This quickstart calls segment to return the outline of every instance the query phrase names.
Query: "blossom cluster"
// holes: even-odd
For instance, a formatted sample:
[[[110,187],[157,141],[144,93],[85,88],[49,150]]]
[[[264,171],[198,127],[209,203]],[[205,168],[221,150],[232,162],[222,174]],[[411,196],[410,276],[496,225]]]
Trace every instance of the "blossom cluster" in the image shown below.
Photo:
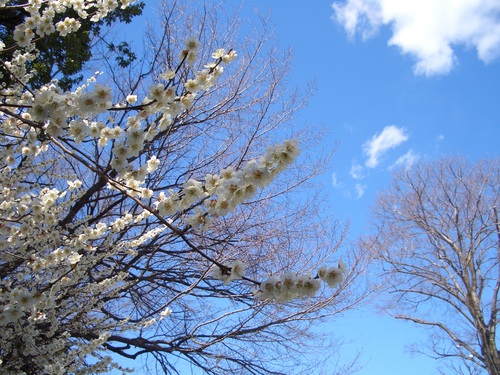
[[[123,282],[124,275],[94,274],[96,282],[88,282],[88,271],[106,257],[111,256],[122,249],[118,248],[98,255],[91,246],[92,241],[105,235],[109,228],[103,223],[75,228],[72,237],[58,225],[59,220],[79,194],[71,194],[81,186],[80,180],[69,180],[67,191],[33,185],[28,189],[24,183],[27,177],[17,171],[39,174],[47,168],[47,163],[29,164],[11,171],[9,166],[1,169],[0,180],[0,215],[2,219],[0,227],[0,262],[3,267],[16,267],[9,273],[3,273],[0,285],[0,333],[2,373],[10,373],[7,369],[22,369],[24,358],[33,358],[33,364],[41,373],[62,374],[79,370],[82,363],[74,360],[95,353],[105,340],[104,336],[99,340],[91,340],[86,343],[73,340],[67,332],[67,323],[61,317],[88,313],[94,309],[98,310],[103,300],[115,294],[116,285]],[[109,369],[109,359],[103,360],[90,367],[96,371],[103,372]],[[21,357],[12,357],[11,353],[22,353]],[[100,320],[94,315],[95,325]],[[109,327],[101,324],[102,331]],[[89,323],[82,320],[83,327]],[[75,321],[70,324],[77,326]]]
[[[318,270],[317,277],[312,277],[308,274],[298,275],[290,270],[279,277],[273,276],[260,284],[260,287],[256,294],[257,299],[270,300],[283,303],[294,299],[306,297],[314,297],[320,288],[321,285],[320,280],[324,281],[330,287],[335,287],[343,281],[346,268],[341,260],[338,267],[329,267],[323,266]]]
[[[223,269],[217,265],[213,271],[213,278],[224,281],[225,286],[229,283],[234,280],[243,279],[247,265],[243,261],[239,260],[235,260],[229,264]]]
[[[284,303],[295,299],[307,297],[314,297],[319,290],[321,286],[320,280],[324,281],[328,286],[332,288],[338,285],[343,281],[346,270],[344,263],[340,260],[338,267],[329,267],[323,266],[319,268],[316,277],[312,277],[308,274],[299,275],[291,271],[285,273],[279,277],[272,276],[260,284],[259,288],[255,293],[256,298],[262,300],[270,300],[280,303]],[[247,265],[242,260],[235,260],[222,268],[218,266],[213,269],[213,278],[224,281],[226,285],[234,280],[243,279]]]
[[[318,277],[322,280],[327,283],[329,287],[335,287],[343,281],[343,276],[346,271],[346,267],[340,259],[338,267],[333,267],[327,268],[326,266],[322,266],[318,271]]]
[[[283,303],[297,298],[310,297],[314,297],[320,288],[321,285],[319,280],[308,275],[298,275],[290,271],[278,277],[274,276],[270,277],[265,281],[260,284],[260,288],[256,293],[256,298],[264,300],[270,300]]]
[[[254,196],[258,189],[266,186],[289,164],[293,162],[300,151],[296,140],[287,140],[282,143],[268,148],[264,156],[248,161],[243,168],[236,170],[232,167],[223,168],[218,174],[207,174],[204,182],[190,179],[184,183],[181,192],[168,191],[168,194],[160,193],[156,206],[159,214],[163,216],[170,215],[187,209],[197,202],[203,201],[203,205],[199,205],[195,208],[194,213],[185,218],[186,223],[196,229],[204,229],[215,218],[229,214],[241,203]]]
[[[43,37],[58,32],[62,37],[79,29],[80,23],[78,19],[71,17],[66,17],[63,21],[55,22],[56,15],[72,10],[77,13],[79,18],[83,19],[90,18],[91,21],[96,22],[103,18],[110,12],[119,7],[124,8],[133,2],[126,0],[117,1],[113,0],[101,1],[97,0],[93,1],[73,1],[55,0],[50,2],[36,1],[29,1],[24,10],[29,14],[22,23],[16,26],[14,33],[14,39],[20,47],[28,47],[36,37]]]

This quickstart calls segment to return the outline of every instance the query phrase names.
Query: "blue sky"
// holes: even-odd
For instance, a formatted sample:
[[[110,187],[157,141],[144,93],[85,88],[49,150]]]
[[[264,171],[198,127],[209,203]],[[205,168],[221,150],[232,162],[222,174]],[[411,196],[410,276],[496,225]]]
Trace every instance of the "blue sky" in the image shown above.
[[[487,0],[352,0],[335,1],[336,9],[332,8],[333,0],[300,1],[296,0],[262,2],[257,0],[246,0],[243,10],[247,12],[257,6],[264,14],[271,10],[271,23],[281,48],[291,47],[294,52],[290,81],[291,85],[303,86],[312,81],[316,82],[317,90],[306,109],[296,118],[299,123],[326,126],[331,131],[324,147],[332,147],[336,141],[339,145],[328,171],[322,178],[320,187],[329,194],[334,213],[340,219],[351,218],[351,239],[367,232],[369,209],[379,191],[389,183],[392,168],[447,155],[467,156],[472,160],[499,156],[500,124],[500,2]],[[409,323],[397,321],[376,312],[375,308],[366,308],[330,323],[330,328],[352,342],[345,347],[346,358],[358,349],[362,351],[360,374],[408,375],[435,374],[436,361],[425,357],[413,357],[405,351],[405,346],[426,340],[426,335]]]
[[[330,142],[339,142],[339,147],[333,159],[331,170],[324,183],[325,189],[331,190],[333,203],[342,214],[348,213],[353,221],[353,230],[361,231],[366,221],[367,209],[379,189],[388,184],[391,169],[398,165],[435,158],[445,155],[464,155],[474,160],[499,155],[500,123],[500,63],[498,58],[487,63],[479,58],[475,46],[465,43],[451,45],[454,55],[450,70],[433,71],[429,75],[415,73],[415,65],[419,62],[417,54],[403,54],[403,47],[387,45],[393,34],[392,24],[379,26],[367,40],[361,33],[350,36],[339,22],[335,20],[331,1],[312,1],[305,7],[302,1],[292,0],[285,2],[274,1],[267,3],[272,12],[272,19],[280,45],[284,48],[290,46],[294,52],[292,83],[300,86],[315,80],[318,89],[307,108],[300,115],[303,122],[328,126],[331,132]],[[500,29],[500,10],[497,10],[497,28]],[[500,30],[496,48],[500,57]],[[461,0],[456,3],[467,3],[471,1]],[[440,14],[446,9],[435,9]],[[425,29],[425,21],[420,25]],[[352,3],[365,3],[359,0]]]
[[[289,0],[268,2],[248,1],[247,6],[258,5],[263,12],[271,9],[271,20],[281,46],[293,48],[294,56],[291,78],[293,84],[300,86],[315,80],[318,89],[307,108],[300,115],[299,120],[309,124],[326,125],[331,131],[330,143],[340,142],[328,173],[323,177],[322,186],[329,193],[336,217],[351,219],[351,239],[366,232],[370,207],[379,191],[389,183],[392,167],[449,155],[464,155],[474,160],[499,156],[500,122],[500,3],[489,1],[403,1],[377,0],[337,1],[337,14],[332,7],[333,1],[308,1]],[[331,323],[332,329],[352,342],[345,348],[346,356],[358,349],[362,350],[360,374],[408,375],[436,374],[436,360],[421,356],[413,357],[405,351],[405,347],[426,340],[425,333],[410,323],[398,321],[367,308]]]

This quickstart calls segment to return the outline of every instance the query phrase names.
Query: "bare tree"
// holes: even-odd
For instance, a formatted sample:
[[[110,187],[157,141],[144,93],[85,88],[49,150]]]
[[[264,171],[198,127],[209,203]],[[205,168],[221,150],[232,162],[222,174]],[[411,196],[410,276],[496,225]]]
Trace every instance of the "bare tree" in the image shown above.
[[[500,356],[496,329],[498,324],[500,279],[500,231],[498,210],[500,203],[500,159],[487,160],[472,164],[461,158],[450,158],[416,166],[408,170],[402,170],[395,173],[391,187],[380,195],[373,210],[375,235],[364,242],[364,246],[371,249],[379,260],[384,280],[392,298],[387,308],[396,318],[413,322],[430,330],[430,352],[423,348],[414,348],[419,352],[427,353],[437,358],[450,360],[444,362],[454,373],[475,374],[486,372],[490,374],[500,374]]]
[[[241,34],[236,27],[241,23],[233,16],[221,20],[219,4],[166,1],[160,27],[150,31],[147,54],[124,69],[104,55],[99,64],[106,74],[89,80],[88,86],[66,93],[49,84],[38,91],[29,90],[23,58],[5,66],[15,84],[2,92],[2,199],[0,277],[1,281],[0,348],[3,371],[31,373],[103,372],[120,363],[110,363],[109,353],[131,359],[147,357],[151,372],[180,373],[179,363],[186,363],[207,374],[297,374],[317,365],[327,366],[341,348],[331,338],[312,329],[314,324],[347,310],[362,300],[367,291],[355,284],[367,264],[365,255],[340,251],[347,228],[324,214],[321,195],[310,188],[311,179],[321,172],[329,156],[312,161],[306,156],[291,164],[299,149],[293,139],[272,147],[285,138],[300,138],[303,152],[317,145],[318,131],[294,131],[293,114],[305,104],[305,97],[286,89],[285,78],[290,58],[268,43],[269,33],[264,26]],[[17,37],[20,51],[32,32]],[[322,288],[314,297],[321,278],[334,288]],[[31,11],[47,12],[44,7],[25,7]],[[307,355],[325,347],[321,357]],[[106,78],[113,91],[100,85]],[[317,270],[322,264],[334,267]]]

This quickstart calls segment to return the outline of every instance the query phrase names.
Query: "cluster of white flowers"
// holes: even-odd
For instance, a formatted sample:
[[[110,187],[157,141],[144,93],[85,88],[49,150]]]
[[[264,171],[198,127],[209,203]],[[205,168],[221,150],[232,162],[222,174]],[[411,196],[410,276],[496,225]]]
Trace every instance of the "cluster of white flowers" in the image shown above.
[[[181,57],[181,59],[186,60],[190,66],[197,60],[200,44],[200,42],[193,36],[191,36],[191,37],[185,40],[185,48],[182,52]]]
[[[203,207],[197,207],[194,214],[186,217],[186,222],[194,228],[203,230],[215,218],[231,213],[237,206],[246,200],[252,198],[259,188],[264,188],[289,164],[293,162],[300,151],[296,140],[287,140],[282,143],[268,148],[265,155],[247,162],[242,169],[236,170],[231,167],[223,169],[217,174],[207,174],[204,182],[191,179],[184,184],[183,189],[180,193],[170,192],[169,196],[163,195],[157,203],[160,213],[168,214],[180,210],[186,209],[199,200],[204,199]]]
[[[256,298],[262,300],[270,300],[280,303],[284,303],[295,299],[307,297],[314,297],[319,290],[321,286],[320,280],[324,281],[328,286],[332,288],[338,285],[343,281],[346,270],[344,263],[340,259],[338,267],[330,267],[322,266],[317,273],[317,278],[307,274],[299,275],[291,271],[285,273],[279,277],[273,276],[261,283],[259,288],[255,293]],[[222,267],[216,266],[212,274],[215,279],[222,280],[226,285],[234,280],[243,279],[247,265],[242,260],[236,260]]]
[[[346,268],[341,260],[338,267],[334,267],[328,268],[324,266],[319,269],[316,277],[311,277],[311,275],[298,275],[290,271],[278,277],[273,276],[269,278],[261,284],[259,289],[255,294],[257,299],[270,300],[282,303],[290,301],[294,299],[306,297],[314,297],[320,288],[321,285],[320,280],[326,282],[329,287],[334,287],[340,284],[343,280]]]
[[[320,288],[320,281],[308,275],[297,275],[290,271],[279,277],[273,276],[262,282],[259,289],[256,293],[256,298],[261,299],[270,300],[283,303],[297,298],[310,297],[314,297]]]
[[[326,266],[322,266],[318,271],[318,275],[320,279],[327,283],[329,287],[335,287],[343,281],[344,277],[344,273],[346,272],[346,268],[343,262],[340,259],[338,267],[333,267],[327,268]]]
[[[228,284],[234,280],[243,279],[247,265],[240,260],[235,260],[235,261],[227,265],[225,270],[220,267],[216,266],[213,271],[213,278],[224,281],[224,284]]]
[[[62,36],[78,30],[80,26],[79,20],[71,17],[66,17],[63,21],[55,22],[56,15],[64,13],[70,10],[77,12],[79,18],[85,19],[90,17],[91,21],[97,22],[109,13],[118,7],[126,7],[132,2],[124,1],[108,0],[104,1],[96,0],[92,1],[86,0],[77,0],[73,1],[63,0],[53,0],[48,2],[32,0],[27,2],[23,9],[30,15],[25,18],[24,22],[16,26],[14,33],[14,39],[17,43],[19,47],[26,47],[30,45],[35,37],[42,37],[57,32]]]
[[[1,86],[0,113],[0,234],[0,262],[3,274],[0,283],[0,361],[4,373],[19,373],[29,362],[35,372],[51,374],[108,372],[111,367],[120,368],[119,364],[111,364],[111,359],[98,353],[109,336],[101,332],[133,329],[133,325],[124,325],[120,328],[101,319],[98,314],[106,299],[115,297],[119,285],[124,286],[125,274],[113,273],[112,269],[94,272],[93,281],[89,279],[89,271],[106,258],[111,257],[124,250],[127,245],[108,247],[105,252],[96,253],[94,242],[105,244],[111,237],[112,227],[102,222],[90,225],[86,217],[79,217],[63,226],[61,221],[85,191],[83,182],[88,172],[78,176],[58,170],[52,166],[59,160],[46,152],[55,146],[50,144],[50,138],[79,143],[90,137],[98,139],[102,148],[106,144],[101,139],[121,139],[123,130],[117,127],[109,128],[93,118],[106,112],[112,107],[111,88],[96,83],[95,77],[73,92],[63,92],[53,83],[45,85],[38,90],[28,90],[26,84],[32,76],[31,63],[37,56],[35,40],[55,32],[63,36],[78,30],[81,22],[75,18],[66,18],[56,23],[60,14],[72,9],[81,17],[91,17],[93,21],[97,21],[125,2],[105,1],[62,0],[44,1],[30,0],[20,5],[1,1],[0,8],[13,5],[26,11],[25,20],[15,28],[13,39],[17,46],[7,46],[0,41],[0,50],[7,48],[14,50],[11,61],[3,61],[4,72],[11,75],[11,86]],[[77,330],[94,326],[102,333],[94,339],[83,340],[71,337],[69,326]]]

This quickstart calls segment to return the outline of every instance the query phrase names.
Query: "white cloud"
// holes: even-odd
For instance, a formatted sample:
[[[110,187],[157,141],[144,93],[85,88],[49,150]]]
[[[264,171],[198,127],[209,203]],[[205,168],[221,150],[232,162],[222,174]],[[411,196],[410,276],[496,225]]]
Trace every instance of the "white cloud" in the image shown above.
[[[336,173],[332,173],[332,186],[336,188],[340,187],[341,185],[339,181],[338,180],[337,175]]]
[[[379,163],[379,158],[390,149],[398,146],[410,138],[405,133],[403,128],[399,128],[393,125],[385,127],[379,135],[375,135],[363,145],[363,152],[367,157],[366,166],[370,168],[376,167]]]
[[[353,179],[359,180],[364,178],[363,169],[364,169],[362,165],[361,165],[355,161],[353,161],[350,171],[350,174]]]
[[[335,1],[332,6],[335,13],[333,18],[342,25],[350,37],[354,37],[356,31],[362,32],[363,40],[373,35],[377,30],[381,24],[380,17],[380,6],[376,1],[356,0],[348,0],[346,4],[340,5]]]
[[[355,187],[357,198],[361,198],[365,193],[367,186],[363,184],[358,184],[360,183],[356,184],[355,183]]]
[[[409,151],[397,159],[395,163],[390,167],[390,169],[402,167],[406,169],[408,169],[419,160],[420,156],[412,150],[410,149]]]
[[[415,74],[431,75],[448,73],[454,65],[456,58],[453,52],[453,47],[460,45],[467,47],[472,46],[477,50],[478,57],[487,64],[500,57],[500,1],[495,0],[347,0],[341,4],[338,0],[333,3],[334,14],[333,18],[340,23],[351,37],[359,31],[364,39],[371,36],[383,25],[391,25],[393,34],[387,44],[398,46],[404,54],[410,54],[417,60],[414,69]]]

